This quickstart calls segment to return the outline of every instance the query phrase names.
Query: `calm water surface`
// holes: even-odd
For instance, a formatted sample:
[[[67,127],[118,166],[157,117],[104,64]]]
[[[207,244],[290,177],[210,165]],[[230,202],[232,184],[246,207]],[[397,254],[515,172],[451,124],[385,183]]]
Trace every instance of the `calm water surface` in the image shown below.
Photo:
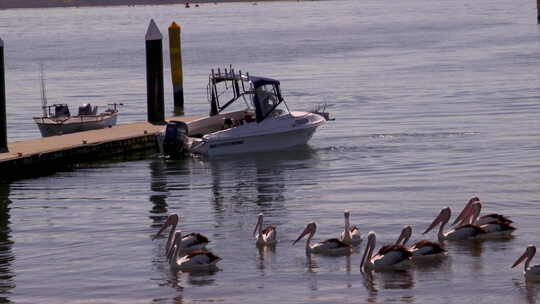
[[[146,120],[144,35],[150,19],[154,18],[164,34],[173,19],[183,28],[186,112],[190,116],[208,112],[205,91],[208,70],[230,64],[246,72],[281,79],[284,96],[292,109],[305,110],[323,102],[337,119],[319,130],[309,145],[291,151],[214,159],[161,160],[156,156],[128,161],[99,163],[41,178],[22,180],[0,186],[0,301],[20,303],[359,303],[367,302],[444,303],[536,303],[540,285],[524,282],[520,269],[509,269],[528,243],[540,245],[538,222],[540,195],[540,34],[533,1],[425,1],[390,2],[346,0],[342,1],[204,5],[186,10],[183,5],[0,11],[0,35],[5,42],[6,80],[8,99],[8,135],[11,142],[40,136],[31,118],[40,114],[39,63],[45,66],[49,102],[67,102],[74,108],[85,101],[103,105],[109,102],[124,102],[119,124]],[[450,206],[456,213],[473,194],[481,197],[486,211],[510,215],[519,229],[512,240],[448,245],[449,258],[443,262],[420,265],[404,272],[376,273],[369,279],[358,272],[363,245],[349,257],[306,257],[303,244],[290,245],[310,220],[318,223],[317,239],[336,237],[342,228],[342,210],[351,209],[352,221],[364,231],[375,230],[380,245],[394,241],[403,225],[412,224],[416,240],[442,207]],[[182,230],[202,232],[212,238],[210,248],[223,259],[217,272],[199,274],[171,273],[163,255],[165,239],[150,239],[171,212],[180,214]],[[275,250],[257,250],[250,235],[259,212],[265,213],[268,223],[278,225],[279,242]],[[172,111],[170,71],[166,68],[167,111]],[[435,239],[434,232],[423,237]]]

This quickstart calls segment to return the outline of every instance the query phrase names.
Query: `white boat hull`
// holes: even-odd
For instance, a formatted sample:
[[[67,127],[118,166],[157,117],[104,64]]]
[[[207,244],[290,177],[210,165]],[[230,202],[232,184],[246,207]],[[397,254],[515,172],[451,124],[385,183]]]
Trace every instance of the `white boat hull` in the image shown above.
[[[305,145],[310,140],[317,128],[325,122],[324,118],[316,114],[301,112],[292,112],[296,115],[289,115],[285,117],[258,124],[254,122],[237,129],[218,132],[213,136],[205,137],[202,139],[192,139],[189,150],[193,153],[212,156],[280,150],[291,148],[296,146]],[[302,124],[297,123],[302,120]]]
[[[310,140],[316,129],[314,126],[313,128],[297,130],[280,133],[276,133],[259,136],[254,136],[228,140],[218,141],[210,143],[200,142],[199,147],[195,142],[190,152],[211,156],[226,155],[230,154],[247,153],[266,151],[279,150],[291,148],[297,146],[304,145]]]

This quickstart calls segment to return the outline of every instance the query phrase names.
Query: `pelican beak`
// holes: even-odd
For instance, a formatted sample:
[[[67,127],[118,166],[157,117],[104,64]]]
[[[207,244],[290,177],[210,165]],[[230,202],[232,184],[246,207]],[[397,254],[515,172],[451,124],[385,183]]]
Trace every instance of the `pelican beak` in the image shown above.
[[[255,237],[258,231],[258,229],[262,224],[262,217],[263,216],[259,215],[257,223],[253,231],[253,237]]]
[[[304,231],[302,233],[293,243],[293,245],[297,243],[300,240],[306,235],[310,233],[311,231],[310,227],[308,227],[310,226],[306,227]]]
[[[158,236],[162,234],[164,230],[170,226],[171,224],[168,218],[167,220],[163,225],[159,231],[157,233],[152,239],[153,240],[157,239]]]
[[[166,254],[168,261],[172,256],[173,251],[174,253],[174,248],[176,245],[176,234],[174,234],[171,241],[171,245],[169,249],[168,247],[166,250]]]
[[[364,268],[366,261],[369,257],[368,256],[370,255],[369,252],[372,251],[372,247],[374,246],[374,238],[372,234],[372,232],[371,231],[368,235],[368,241],[366,245],[364,253],[361,261],[360,268],[361,273],[364,273],[365,269]]]
[[[469,212],[473,203],[480,200],[476,197],[474,197],[470,199],[466,205],[452,224],[452,225],[456,225],[459,222],[465,219],[467,217],[465,217]]]
[[[422,234],[425,234],[432,230],[434,228],[438,226],[441,222],[443,218],[443,213],[441,210],[441,212],[430,225]]]
[[[369,250],[369,246],[366,246],[363,257],[362,258],[360,266],[360,270],[363,274],[364,270],[364,266],[363,268],[365,262],[368,251]]]
[[[525,251],[516,261],[511,267],[512,268],[513,268],[520,264],[524,259],[528,257],[528,251]]]
[[[172,257],[172,255],[176,246],[177,245],[173,245],[170,249],[167,250],[166,255],[168,261],[170,261],[170,260]]]
[[[465,207],[454,221],[452,224],[453,225],[455,225],[461,221],[465,219],[465,216],[468,212],[469,214],[469,206]]]
[[[478,219],[479,216],[481,212],[481,203],[478,201],[477,201],[472,204],[469,216],[469,222],[470,224],[474,224]]]
[[[175,214],[171,214],[173,215],[168,216],[165,222],[161,228],[158,232],[152,239],[153,240],[157,238],[166,228],[173,225],[177,225],[178,221],[178,216]]]
[[[405,244],[408,240],[410,237],[412,233],[412,230],[410,226],[405,226],[402,231],[395,244],[398,245],[405,245]]]

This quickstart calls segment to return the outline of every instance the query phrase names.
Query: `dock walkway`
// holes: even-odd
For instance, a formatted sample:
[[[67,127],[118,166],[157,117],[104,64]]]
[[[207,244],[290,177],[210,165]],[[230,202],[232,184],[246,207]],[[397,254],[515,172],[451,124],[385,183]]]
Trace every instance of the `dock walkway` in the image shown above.
[[[9,152],[0,154],[0,180],[15,178],[27,175],[37,175],[62,168],[81,161],[93,161],[115,156],[129,154],[157,149],[156,132],[161,131],[165,125],[156,125],[146,122],[139,122],[115,126],[108,128],[48,137],[8,143]],[[189,117],[179,116],[168,118],[167,121],[174,120],[183,121],[187,123],[200,117],[193,116]]]

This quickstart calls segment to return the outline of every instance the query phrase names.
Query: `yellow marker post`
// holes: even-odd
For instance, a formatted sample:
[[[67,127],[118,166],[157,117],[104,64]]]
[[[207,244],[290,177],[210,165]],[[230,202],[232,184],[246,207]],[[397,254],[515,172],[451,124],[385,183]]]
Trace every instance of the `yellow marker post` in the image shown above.
[[[168,28],[169,37],[170,57],[172,79],[174,95],[174,110],[177,115],[182,115],[184,111],[183,78],[182,64],[181,47],[181,27],[174,22]]]

